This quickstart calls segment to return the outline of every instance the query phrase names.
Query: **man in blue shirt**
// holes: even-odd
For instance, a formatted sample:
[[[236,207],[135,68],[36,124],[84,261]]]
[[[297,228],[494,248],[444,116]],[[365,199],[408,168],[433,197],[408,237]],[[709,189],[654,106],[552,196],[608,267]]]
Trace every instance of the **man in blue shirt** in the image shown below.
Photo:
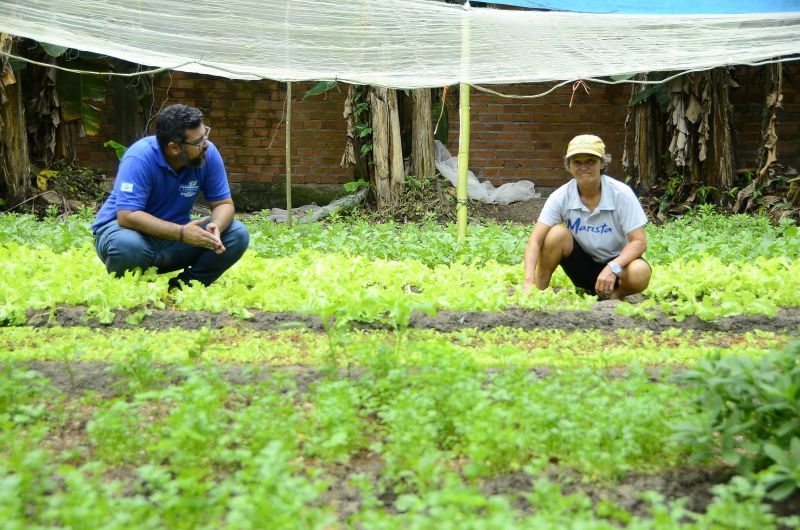
[[[242,223],[233,219],[235,211],[223,162],[218,149],[208,139],[210,128],[204,125],[201,110],[177,103],[164,109],[156,119],[156,135],[142,138],[129,148],[120,163],[113,191],[100,210],[92,227],[96,251],[110,274],[121,275],[130,270],[156,267],[159,274],[183,270],[169,281],[170,288],[179,288],[194,279],[207,286],[214,282],[243,255],[249,244],[249,233]],[[191,221],[190,212],[201,190],[210,207],[212,216]]]

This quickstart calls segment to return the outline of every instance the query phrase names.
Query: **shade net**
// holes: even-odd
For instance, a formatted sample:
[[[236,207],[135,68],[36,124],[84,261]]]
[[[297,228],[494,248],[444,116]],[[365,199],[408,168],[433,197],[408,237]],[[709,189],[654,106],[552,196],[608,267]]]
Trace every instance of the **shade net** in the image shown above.
[[[139,64],[240,79],[270,79],[282,81],[335,80],[400,88],[435,87],[463,82],[482,85],[586,79],[654,71],[679,71],[761,62],[800,54],[800,12],[722,15],[631,15],[520,11],[468,7],[429,0],[136,0],[113,2],[109,0],[0,0],[0,31],[57,45],[113,56]]]

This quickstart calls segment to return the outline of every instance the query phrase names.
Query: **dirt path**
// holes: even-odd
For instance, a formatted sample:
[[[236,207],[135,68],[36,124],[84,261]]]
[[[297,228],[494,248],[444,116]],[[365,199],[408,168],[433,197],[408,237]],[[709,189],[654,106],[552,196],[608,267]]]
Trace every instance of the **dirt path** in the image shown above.
[[[612,330],[617,329],[638,329],[659,332],[674,328],[688,330],[742,333],[756,330],[783,333],[793,336],[800,336],[800,309],[781,309],[775,317],[759,315],[739,315],[706,322],[692,316],[680,323],[661,313],[651,320],[637,319],[617,314],[614,310],[616,301],[599,302],[589,311],[540,312],[517,308],[499,312],[476,312],[442,311],[433,316],[422,313],[412,314],[409,327],[445,332],[468,328],[487,330],[502,326],[525,329],[556,329],[571,330],[594,329]],[[227,327],[261,330],[277,330],[295,326],[323,332],[322,323],[318,316],[293,313],[253,312],[253,319],[243,320],[225,313],[155,310],[146,315],[137,326],[126,321],[131,312],[118,310],[112,324],[104,324],[86,316],[86,307],[62,307],[53,312],[30,312],[27,325],[38,327],[58,326],[69,327],[73,326],[160,329],[178,328],[197,329],[204,326],[211,329]],[[361,326],[371,329],[389,327],[372,323]]]

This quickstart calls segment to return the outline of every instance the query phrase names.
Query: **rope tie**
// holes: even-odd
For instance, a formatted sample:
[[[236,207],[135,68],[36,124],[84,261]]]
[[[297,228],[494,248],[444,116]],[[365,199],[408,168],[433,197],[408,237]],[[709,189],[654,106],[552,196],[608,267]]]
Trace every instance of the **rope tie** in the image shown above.
[[[571,108],[576,91],[582,86],[587,94],[589,94],[590,90],[588,86],[582,79],[578,79],[572,86],[572,94],[570,99],[569,108]]]

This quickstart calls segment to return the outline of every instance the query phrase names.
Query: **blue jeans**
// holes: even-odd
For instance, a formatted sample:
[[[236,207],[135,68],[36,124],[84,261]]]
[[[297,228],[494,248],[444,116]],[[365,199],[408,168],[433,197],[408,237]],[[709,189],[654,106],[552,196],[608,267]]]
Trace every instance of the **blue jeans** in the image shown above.
[[[249,234],[247,228],[240,221],[234,220],[221,236],[221,240],[226,249],[222,254],[216,254],[214,250],[195,247],[179,241],[161,239],[146,235],[137,231],[120,227],[116,221],[112,221],[99,228],[95,234],[95,250],[109,273],[121,276],[127,271],[138,268],[143,271],[151,267],[156,267],[158,274],[184,269],[176,278],[187,284],[192,280],[196,280],[207,286],[212,283],[241,258],[249,244]]]

